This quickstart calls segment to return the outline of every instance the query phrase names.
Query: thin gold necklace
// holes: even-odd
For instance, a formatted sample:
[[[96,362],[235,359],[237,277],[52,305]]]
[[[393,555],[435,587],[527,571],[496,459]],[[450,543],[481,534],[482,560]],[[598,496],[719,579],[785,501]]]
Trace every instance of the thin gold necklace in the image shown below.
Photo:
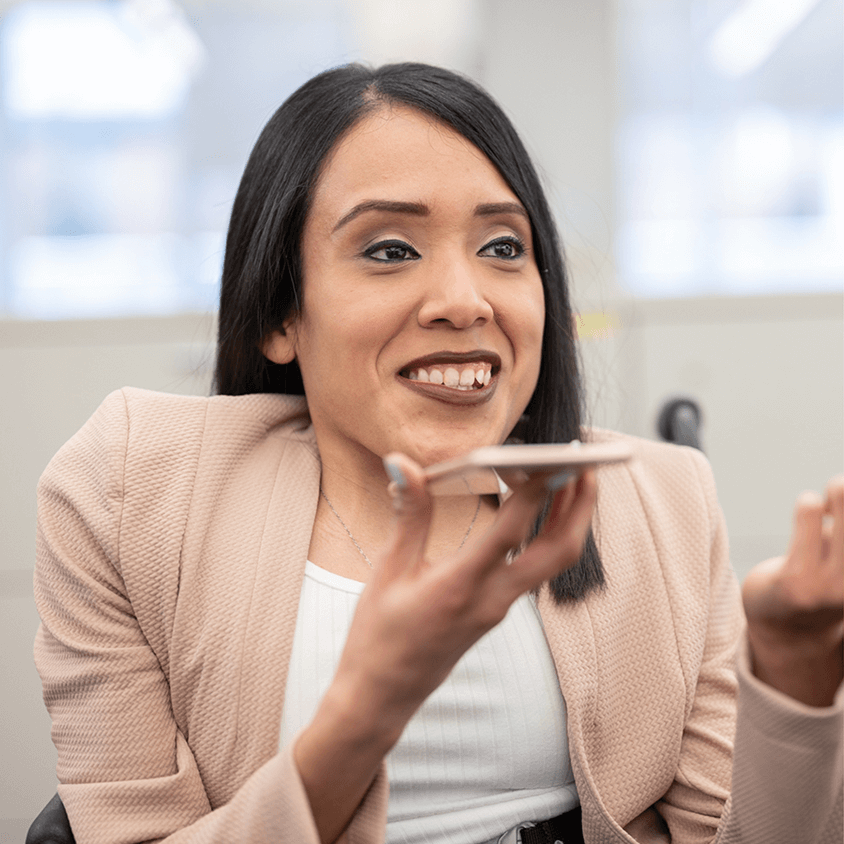
[[[360,554],[369,566],[373,569],[373,564],[357,541],[348,527],[320,485],[320,493],[327,503],[329,507],[336,517],[355,546]],[[457,550],[462,549],[470,534],[473,528],[479,513],[481,502],[481,498],[479,495],[476,510],[469,526],[460,543]]]

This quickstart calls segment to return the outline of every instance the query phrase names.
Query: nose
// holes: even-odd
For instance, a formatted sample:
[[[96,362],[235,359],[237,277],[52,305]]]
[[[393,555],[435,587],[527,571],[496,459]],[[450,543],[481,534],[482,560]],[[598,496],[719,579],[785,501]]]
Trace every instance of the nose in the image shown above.
[[[463,329],[483,325],[493,319],[493,309],[485,294],[480,273],[474,271],[467,260],[456,259],[442,262],[431,266],[429,279],[424,300],[418,312],[418,322],[424,327],[433,327],[440,325]]]

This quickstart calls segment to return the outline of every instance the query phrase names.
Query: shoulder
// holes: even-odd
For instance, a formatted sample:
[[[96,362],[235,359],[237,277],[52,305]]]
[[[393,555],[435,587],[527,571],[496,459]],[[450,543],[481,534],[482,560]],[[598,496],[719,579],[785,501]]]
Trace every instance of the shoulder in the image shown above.
[[[629,446],[634,456],[630,465],[641,464],[642,468],[659,469],[664,468],[671,469],[680,466],[709,466],[708,462],[704,454],[697,449],[662,441],[657,441],[603,428],[589,428],[584,431],[584,441],[593,442],[624,442]]]
[[[265,432],[284,426],[292,432],[306,430],[310,422],[304,397],[272,394],[254,394],[239,396],[183,396],[132,388],[124,388],[108,396],[97,413],[105,411],[112,406],[123,407],[127,425],[153,437],[175,436],[184,438],[198,425],[212,432],[230,430],[233,434],[240,431]]]
[[[128,387],[110,393],[74,439],[94,435],[142,442],[148,445],[175,443],[188,448],[193,440],[209,435],[260,436],[280,428],[291,434],[301,434],[309,429],[310,421],[304,397],[269,394],[255,394],[239,396],[185,396]]]
[[[708,509],[717,507],[714,479],[711,466],[705,455],[698,449],[660,441],[655,441],[605,429],[593,428],[584,433],[584,440],[591,442],[624,442],[631,449],[632,457],[627,463],[602,468],[599,475],[605,488],[625,487],[629,490],[632,485],[642,497],[653,503],[659,500],[673,501],[677,502],[691,500],[699,505],[705,502]]]
[[[134,388],[124,388],[110,394],[82,427],[56,454],[41,477],[41,491],[58,483],[74,483],[74,478],[96,475],[104,492],[117,493],[128,474],[163,481],[196,466],[200,450],[212,460],[243,454],[271,437],[282,437],[308,443],[312,440],[310,421],[304,397],[267,394],[204,397],[175,395]]]
[[[703,453],[693,448],[649,440],[609,431],[592,430],[587,437],[594,442],[625,441],[632,451],[632,459],[624,463],[601,468],[598,473],[599,497],[595,524],[596,536],[602,556],[618,565],[631,564],[634,569],[647,559],[657,564],[670,582],[682,577],[696,581],[696,589],[704,589],[716,570],[728,565],[728,553],[725,527],[709,462]]]

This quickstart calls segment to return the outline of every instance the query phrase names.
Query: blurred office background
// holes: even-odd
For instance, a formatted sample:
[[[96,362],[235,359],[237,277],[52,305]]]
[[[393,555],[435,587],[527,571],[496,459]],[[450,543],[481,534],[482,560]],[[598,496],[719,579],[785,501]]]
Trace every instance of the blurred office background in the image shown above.
[[[213,356],[214,312],[229,210],[245,160],[262,126],[282,100],[315,72],[346,61],[425,60],[464,71],[483,83],[510,113],[542,170],[568,250],[594,423],[653,438],[658,410],[671,395],[692,394],[704,408],[703,445],[715,469],[738,574],[786,547],[793,499],[802,488],[820,488],[841,467],[844,444],[844,161],[842,0],[89,0],[0,0],[0,513],[0,626],[3,679],[0,792],[0,841],[22,841],[26,826],[55,790],[54,754],[30,650],[38,621],[31,596],[37,478],[52,455],[112,390],[126,384],[179,393],[208,393]]]

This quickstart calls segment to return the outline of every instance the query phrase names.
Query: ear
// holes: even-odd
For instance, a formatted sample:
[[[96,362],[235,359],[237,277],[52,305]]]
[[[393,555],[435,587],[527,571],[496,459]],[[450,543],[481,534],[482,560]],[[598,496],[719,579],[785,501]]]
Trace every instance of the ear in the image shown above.
[[[282,330],[273,331],[264,338],[261,344],[261,353],[272,362],[278,364],[287,364],[294,360],[296,354],[295,341],[295,332],[287,322]]]

